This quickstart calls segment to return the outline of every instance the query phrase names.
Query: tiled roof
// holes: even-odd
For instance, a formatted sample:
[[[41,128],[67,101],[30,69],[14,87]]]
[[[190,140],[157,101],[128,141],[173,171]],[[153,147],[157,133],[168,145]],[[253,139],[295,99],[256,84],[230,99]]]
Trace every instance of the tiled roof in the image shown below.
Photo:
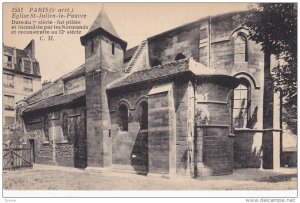
[[[125,73],[129,73],[132,69],[138,59],[140,55],[143,51],[146,46],[147,42],[146,40],[144,41],[142,41],[140,45],[135,50],[131,58],[130,59],[130,60],[127,67],[125,69]]]
[[[40,93],[49,88],[59,81],[62,80],[70,79],[76,77],[81,74],[84,74],[85,70],[85,64],[82,65],[70,72],[62,76],[50,84],[46,87],[39,90],[29,96],[25,99],[23,100],[26,101],[31,98]]]
[[[124,56],[124,62],[126,62],[130,60],[138,48],[138,46],[134,46],[136,47],[133,47],[125,51]]]
[[[29,106],[23,111],[24,113],[29,112],[36,110],[43,109],[55,106],[72,103],[76,101],[78,99],[84,96],[85,96],[85,91],[81,91],[71,94],[65,95],[61,95],[50,97],[46,99],[33,104]]]
[[[183,59],[181,60],[175,61],[170,63],[153,67],[139,71],[133,73],[122,79],[117,81],[106,88],[108,89],[112,89],[133,84],[139,83],[141,82],[154,80],[162,78],[168,76],[175,75],[180,73],[189,72],[189,59]]]
[[[119,37],[113,25],[107,15],[104,9],[102,8],[95,20],[90,28],[91,29],[87,32],[89,33],[97,29],[98,28],[102,28],[111,34],[117,37]]]
[[[74,70],[62,76],[60,79],[65,80],[70,79],[76,77],[85,73],[85,64],[82,65]]]

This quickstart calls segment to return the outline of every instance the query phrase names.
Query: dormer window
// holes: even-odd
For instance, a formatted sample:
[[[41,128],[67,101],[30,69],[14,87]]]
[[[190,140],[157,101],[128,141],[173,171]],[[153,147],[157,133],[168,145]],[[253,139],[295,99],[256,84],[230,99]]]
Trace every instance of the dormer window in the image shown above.
[[[4,55],[4,60],[3,58],[4,66],[4,67],[11,68],[12,68],[12,56],[8,55]]]

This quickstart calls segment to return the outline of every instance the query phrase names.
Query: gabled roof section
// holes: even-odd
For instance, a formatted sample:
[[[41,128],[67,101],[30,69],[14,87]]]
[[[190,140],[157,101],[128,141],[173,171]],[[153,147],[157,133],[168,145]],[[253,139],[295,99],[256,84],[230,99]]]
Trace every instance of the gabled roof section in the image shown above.
[[[107,89],[113,89],[126,86],[135,84],[148,81],[161,79],[162,78],[168,76],[168,77],[174,75],[186,72],[190,72],[189,68],[188,70],[189,64],[189,59],[181,59],[183,60],[176,61],[166,64],[153,67],[139,71],[133,73],[122,79],[108,85]]]
[[[220,80],[224,79],[224,81],[228,81],[225,79],[229,78],[235,83],[239,80],[227,74],[226,70],[220,70],[209,68],[200,63],[195,61],[191,58],[186,58],[180,60],[153,67],[130,73],[122,78],[118,79],[107,85],[107,90],[109,90],[127,87],[133,85],[141,84],[173,77],[182,75],[186,73],[190,73],[193,77],[202,78],[213,78],[211,77],[217,78]]]
[[[97,28],[101,28],[113,35],[117,37],[119,37],[113,25],[107,15],[104,9],[102,8],[95,20],[90,28],[88,32],[89,33],[97,29]]]
[[[82,92],[77,92],[72,94],[64,95],[53,96],[33,104],[27,107],[23,112],[24,113],[25,113],[37,110],[44,109],[56,106],[69,104],[72,103],[76,103],[77,100],[85,96],[85,91],[80,91]]]
[[[50,88],[57,83],[62,80],[67,80],[78,77],[78,76],[86,74],[85,73],[85,64],[82,64],[82,65],[78,67],[70,72],[65,74],[59,78],[57,79],[46,87],[41,89],[34,93],[24,99],[24,101],[28,101],[31,98]]]

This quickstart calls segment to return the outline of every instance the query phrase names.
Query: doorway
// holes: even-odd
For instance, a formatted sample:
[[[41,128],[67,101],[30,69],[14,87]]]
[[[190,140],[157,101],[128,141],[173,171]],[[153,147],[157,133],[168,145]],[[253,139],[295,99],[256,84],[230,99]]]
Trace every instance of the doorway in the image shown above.
[[[29,141],[30,147],[32,151],[31,155],[31,159],[33,162],[34,164],[35,162],[35,148],[34,139],[29,139]]]

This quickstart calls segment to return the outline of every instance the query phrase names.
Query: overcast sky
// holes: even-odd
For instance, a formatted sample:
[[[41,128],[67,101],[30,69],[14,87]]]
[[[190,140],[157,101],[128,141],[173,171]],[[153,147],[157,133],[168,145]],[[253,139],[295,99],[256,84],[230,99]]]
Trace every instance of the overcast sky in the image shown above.
[[[235,11],[246,10],[248,4],[244,3],[162,3],[104,3],[104,8],[107,14],[114,26],[117,32],[122,39],[128,42],[128,48],[138,45],[141,41],[151,36],[155,35],[186,23],[191,22],[203,17]],[[40,63],[42,79],[42,81],[51,79],[52,81],[69,72],[84,63],[84,48],[80,43],[80,35],[71,35],[55,36],[55,41],[40,41],[40,35],[10,35],[11,19],[11,8],[17,5],[12,3],[4,5],[3,34],[3,42],[9,46],[14,46],[22,49],[28,44],[31,39],[34,39],[36,43],[36,57]],[[81,22],[90,27],[102,7],[102,3],[40,3],[28,4],[17,3],[18,7],[26,6],[33,7],[44,6],[49,6],[57,8],[74,8],[74,12],[87,14],[87,18]]]

